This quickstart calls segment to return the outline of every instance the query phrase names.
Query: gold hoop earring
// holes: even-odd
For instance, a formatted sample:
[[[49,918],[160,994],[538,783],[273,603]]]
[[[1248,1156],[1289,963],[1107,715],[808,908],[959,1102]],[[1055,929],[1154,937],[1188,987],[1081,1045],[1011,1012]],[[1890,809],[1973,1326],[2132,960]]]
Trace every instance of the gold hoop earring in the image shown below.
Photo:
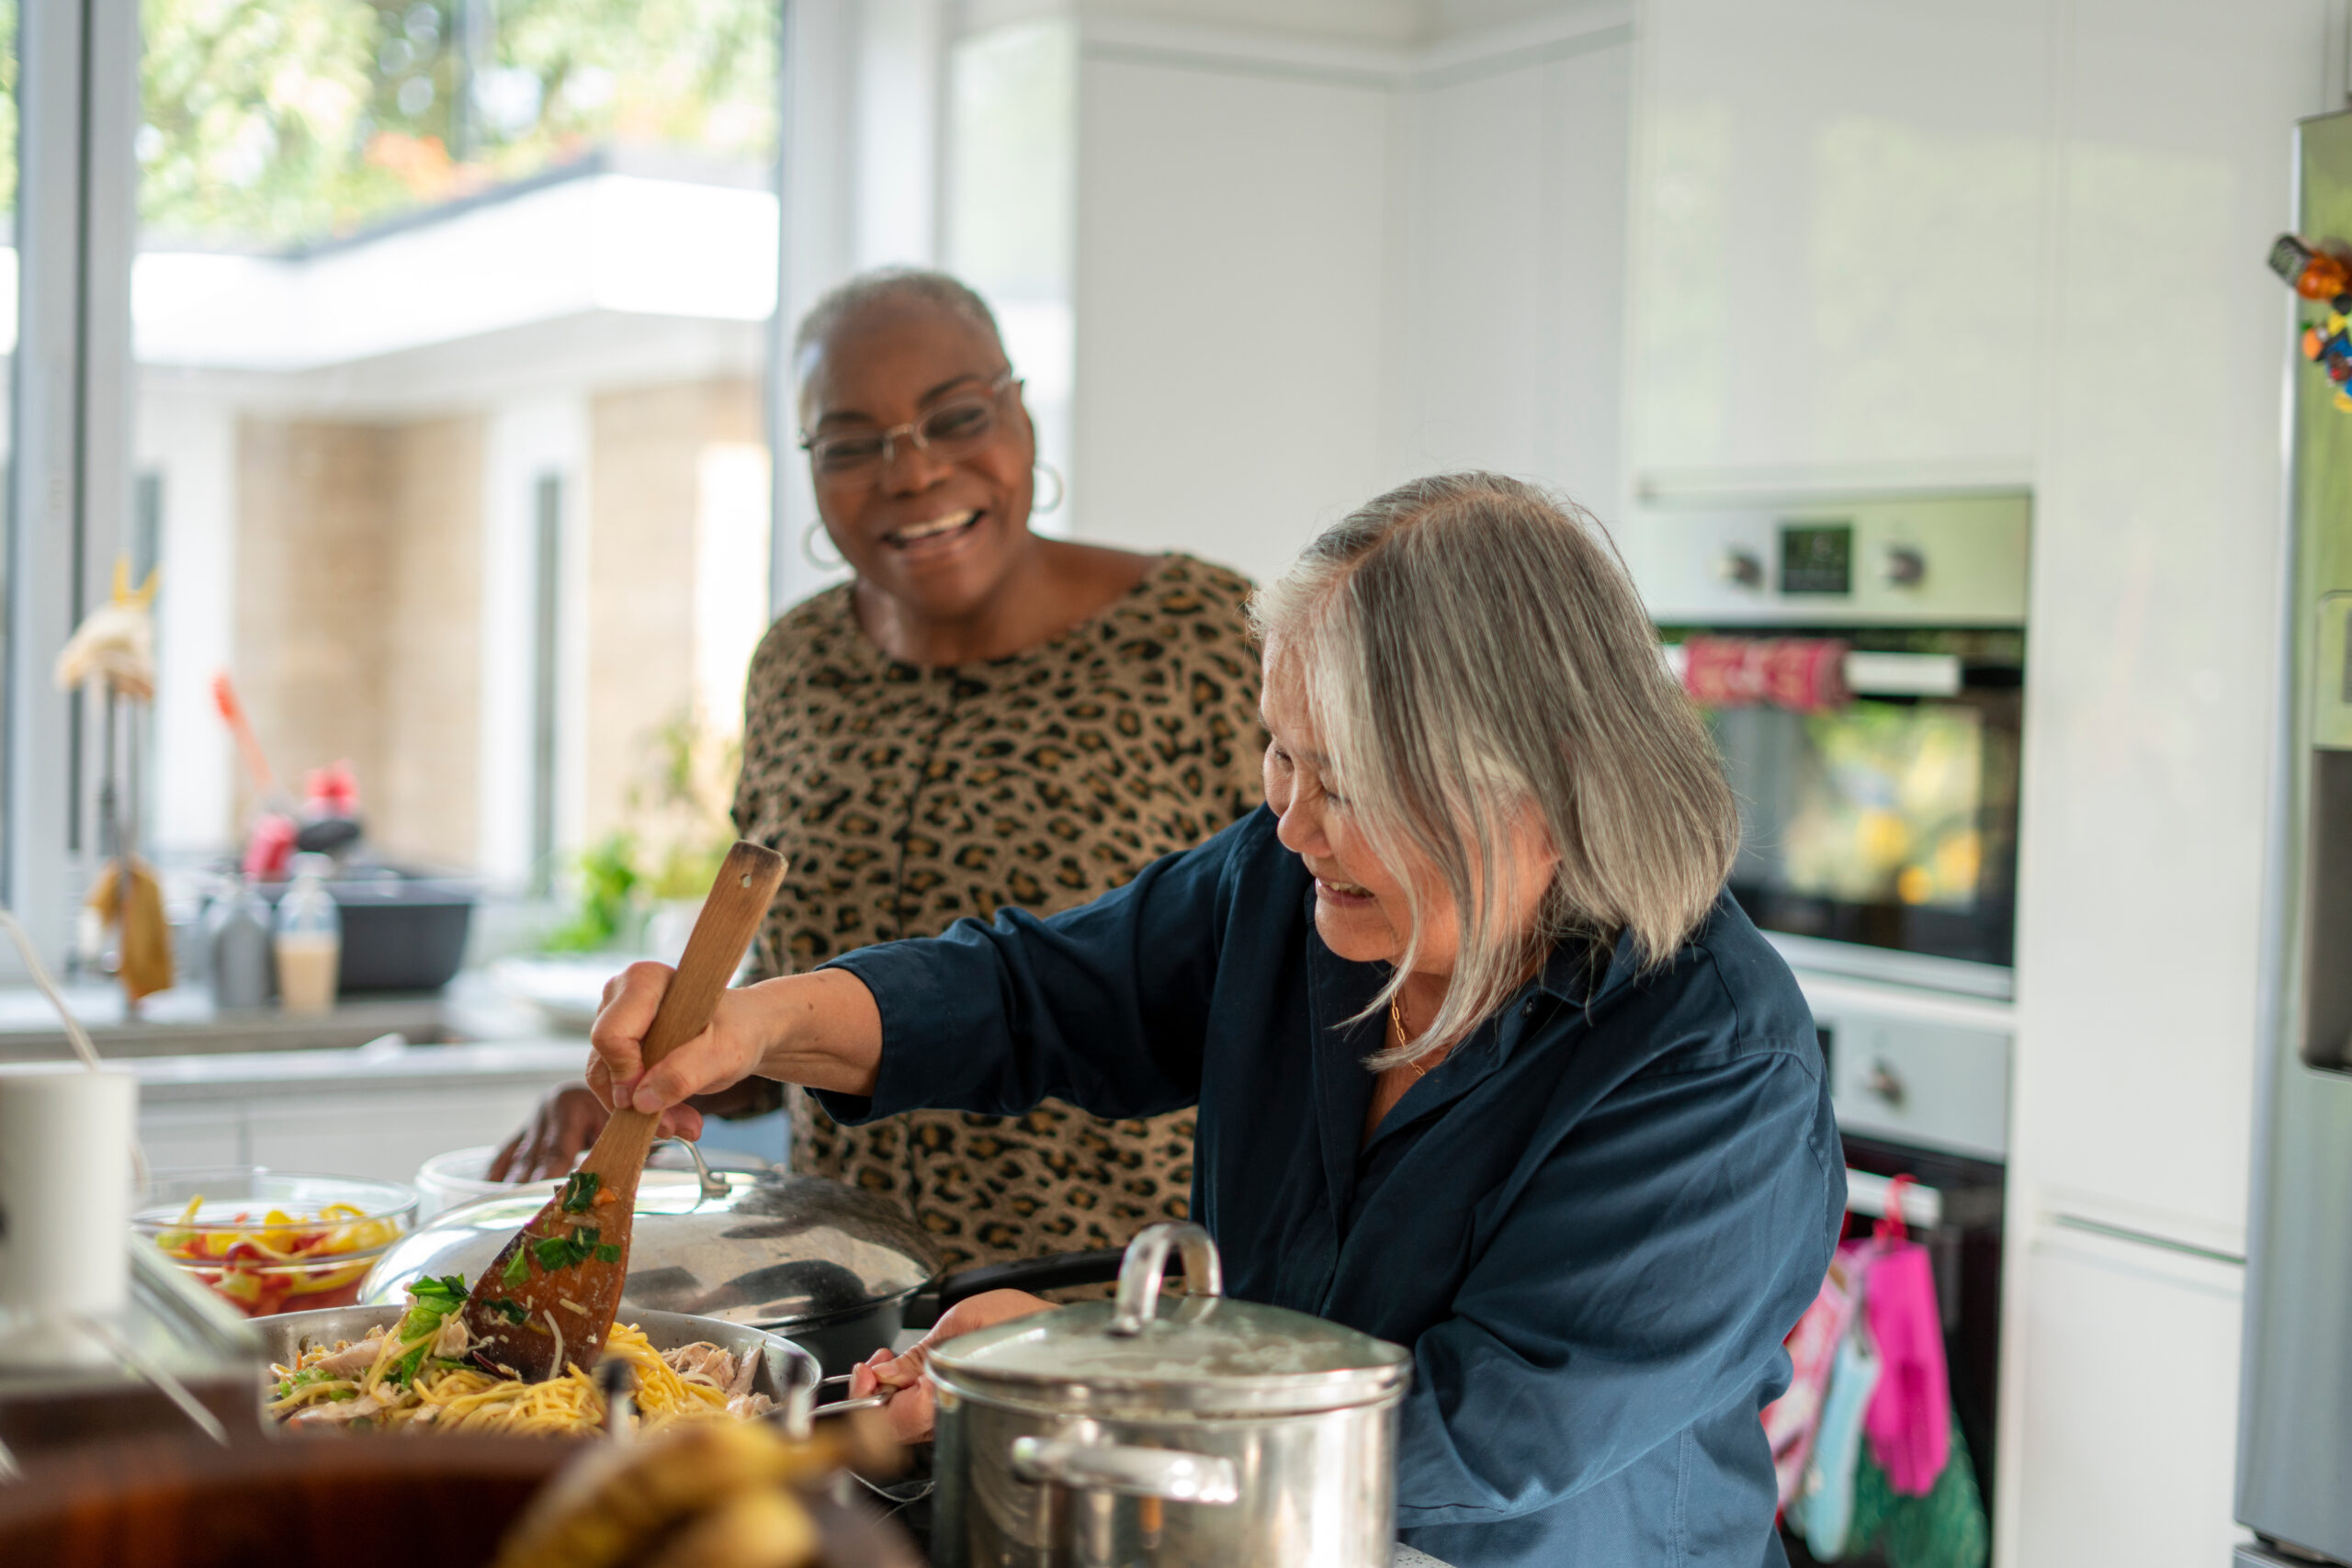
[[[822,518],[811,522],[804,531],[800,542],[801,552],[805,560],[820,571],[831,571],[846,564],[845,558],[835,551],[830,559],[820,554],[816,545],[820,537],[828,538]]]
[[[1066,498],[1066,484],[1058,470],[1051,464],[1041,459],[1033,466],[1036,471],[1053,479],[1053,496],[1051,502],[1041,503],[1035,500],[1033,491],[1032,514],[1049,513],[1058,509]]]

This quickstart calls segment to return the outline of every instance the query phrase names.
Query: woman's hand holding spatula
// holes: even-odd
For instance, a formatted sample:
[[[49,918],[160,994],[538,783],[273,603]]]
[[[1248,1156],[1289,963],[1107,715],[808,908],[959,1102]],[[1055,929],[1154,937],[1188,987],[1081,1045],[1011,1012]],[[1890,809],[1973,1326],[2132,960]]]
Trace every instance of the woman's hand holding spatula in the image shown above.
[[[560,1373],[567,1359],[587,1366],[600,1354],[615,1317],[627,1271],[637,1187],[656,1134],[656,1114],[619,1108],[571,1179],[476,1280],[461,1316],[478,1364],[533,1382]],[[658,1069],[669,1054],[704,1033],[781,881],[786,863],[773,850],[739,841],[724,860],[675,974],[667,980],[638,1043],[637,1059]]]

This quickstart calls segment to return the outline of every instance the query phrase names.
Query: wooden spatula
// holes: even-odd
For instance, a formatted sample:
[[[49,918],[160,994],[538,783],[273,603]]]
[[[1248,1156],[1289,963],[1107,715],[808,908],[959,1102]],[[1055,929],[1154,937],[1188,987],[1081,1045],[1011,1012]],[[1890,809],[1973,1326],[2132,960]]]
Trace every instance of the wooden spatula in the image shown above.
[[[657,1118],[627,1108],[615,1111],[575,1173],[475,1281],[460,1317],[471,1338],[470,1359],[490,1370],[534,1382],[560,1374],[568,1360],[586,1369],[600,1356],[616,1314],[628,1269],[636,1190],[653,1140]],[[648,1069],[705,1028],[779,886],[786,862],[770,849],[739,840],[726,856],[642,1046]]]

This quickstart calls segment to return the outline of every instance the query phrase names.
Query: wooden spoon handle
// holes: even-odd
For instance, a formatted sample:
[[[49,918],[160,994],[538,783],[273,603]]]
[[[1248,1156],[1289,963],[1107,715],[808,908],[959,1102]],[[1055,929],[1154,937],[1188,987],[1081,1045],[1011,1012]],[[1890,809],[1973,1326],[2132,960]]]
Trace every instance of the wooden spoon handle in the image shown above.
[[[786,866],[784,858],[769,848],[740,840],[728,852],[701,910],[676,970],[640,1046],[642,1060],[648,1069],[708,1026],[719,1000],[776,894]]]
[[[641,1043],[641,1057],[648,1070],[709,1025],[719,1000],[774,898],[786,869],[786,861],[772,849],[739,840],[727,854],[701,910],[676,970]],[[653,1139],[659,1118],[625,1107],[615,1111],[581,1167],[598,1173],[606,1187],[632,1197]]]

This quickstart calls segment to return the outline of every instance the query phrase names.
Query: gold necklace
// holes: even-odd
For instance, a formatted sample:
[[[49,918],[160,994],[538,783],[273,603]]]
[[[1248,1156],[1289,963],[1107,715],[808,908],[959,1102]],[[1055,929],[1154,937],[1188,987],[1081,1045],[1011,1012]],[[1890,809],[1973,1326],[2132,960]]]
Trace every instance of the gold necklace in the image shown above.
[[[1401,1048],[1411,1039],[1401,1009],[1401,994],[1393,995],[1389,1010],[1391,1025],[1396,1030],[1397,1043]],[[1430,1064],[1418,1058],[1405,1064],[1412,1067],[1412,1076],[1407,1080],[1408,1088],[1426,1074]],[[1423,1058],[1430,1054],[1425,1051]]]

